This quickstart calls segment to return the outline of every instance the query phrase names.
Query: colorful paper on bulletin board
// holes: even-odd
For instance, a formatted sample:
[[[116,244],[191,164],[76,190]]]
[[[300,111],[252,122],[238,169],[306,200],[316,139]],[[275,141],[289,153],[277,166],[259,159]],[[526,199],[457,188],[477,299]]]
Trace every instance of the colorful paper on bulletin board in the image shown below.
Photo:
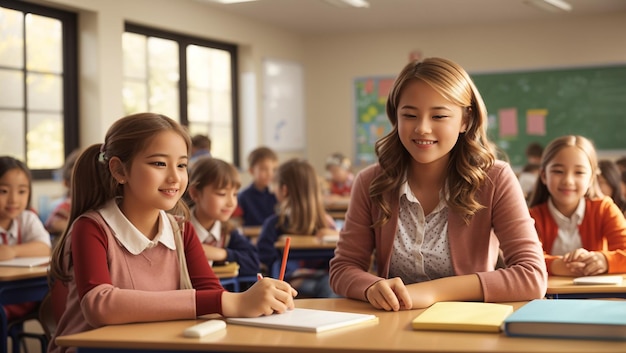
[[[386,114],[386,102],[388,94],[394,82],[394,78],[383,77],[379,78],[370,77],[355,79],[354,83],[355,103],[355,127],[356,155],[354,163],[356,165],[365,166],[376,162],[376,156],[374,148],[375,142],[391,131],[391,125]]]
[[[517,108],[508,108],[504,109],[500,109],[498,112],[499,124],[499,137],[514,137],[518,135],[517,112]]]
[[[546,118],[548,114],[548,109],[533,109],[531,110],[527,110],[526,117],[526,133],[529,135],[546,136]]]

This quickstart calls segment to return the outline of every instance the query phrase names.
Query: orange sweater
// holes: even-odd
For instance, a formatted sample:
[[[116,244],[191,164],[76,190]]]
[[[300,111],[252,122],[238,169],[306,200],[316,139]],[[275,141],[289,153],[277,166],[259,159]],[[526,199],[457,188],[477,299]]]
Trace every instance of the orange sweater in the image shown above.
[[[590,251],[601,251],[607,259],[608,273],[626,273],[626,221],[623,214],[609,197],[592,200],[586,199],[584,218],[578,228],[583,248]],[[562,256],[550,255],[555,240],[558,232],[558,226],[549,211],[547,202],[531,207],[530,214],[535,220],[535,226],[543,247],[549,274],[552,261]]]

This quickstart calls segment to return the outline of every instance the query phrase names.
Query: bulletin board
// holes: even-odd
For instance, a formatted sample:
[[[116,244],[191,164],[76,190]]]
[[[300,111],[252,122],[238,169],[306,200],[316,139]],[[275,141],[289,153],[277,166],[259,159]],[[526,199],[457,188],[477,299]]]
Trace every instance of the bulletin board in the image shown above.
[[[626,65],[619,66],[596,67],[501,73],[479,74],[471,75],[485,102],[489,115],[488,134],[508,156],[512,165],[519,166],[525,164],[525,147],[532,142],[538,142],[545,146],[554,138],[567,134],[575,134],[582,135],[592,140],[598,150],[626,150]]]
[[[376,141],[391,131],[391,125],[386,114],[386,101],[390,90],[394,81],[393,77],[363,77],[354,80],[355,116],[355,130],[356,153],[353,164],[357,166],[364,166],[377,162],[374,146]]]

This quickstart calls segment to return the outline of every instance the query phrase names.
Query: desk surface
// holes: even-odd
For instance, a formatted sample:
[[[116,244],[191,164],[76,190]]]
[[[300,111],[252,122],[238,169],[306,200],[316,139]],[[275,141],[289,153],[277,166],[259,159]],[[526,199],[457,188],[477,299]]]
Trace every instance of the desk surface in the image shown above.
[[[624,279],[624,280],[621,284],[603,285],[581,285],[573,284],[573,279],[576,277],[553,276],[549,276],[547,292],[548,295],[555,294],[560,294],[599,293],[626,293],[626,273]]]
[[[242,226],[242,231],[243,235],[249,238],[255,238],[259,236],[261,232],[262,228],[261,226],[244,226],[243,228]]]
[[[327,353],[386,352],[531,352],[539,353],[614,352],[624,352],[625,342],[607,341],[548,339],[509,337],[503,334],[424,331],[415,331],[410,327],[411,320],[419,314],[421,310],[394,312],[386,312],[373,309],[368,303],[345,299],[296,299],[296,307],[367,313],[373,313],[379,317],[379,322],[362,324],[318,334],[229,324],[226,330],[199,338],[184,338],[181,331],[201,320],[190,320],[137,324],[115,325],[77,334],[57,338],[57,343],[62,346],[69,346],[148,350],[190,350],[203,351],[277,353],[296,352],[309,353],[322,351]],[[517,309],[524,303],[512,303]]]
[[[330,195],[325,197],[324,202],[325,209],[328,211],[341,211],[345,212],[349,206],[350,198],[349,196],[344,196]]]
[[[336,241],[323,241],[319,238],[315,236],[299,235],[284,235],[279,238],[275,244],[275,247],[282,250],[285,246],[285,241],[286,237],[291,237],[290,250],[297,250],[330,249],[336,249]]]
[[[236,262],[229,262],[228,264],[216,266],[212,266],[212,268],[216,276],[221,279],[227,278],[236,277],[239,275],[239,271],[240,265]]]
[[[0,267],[0,281],[4,282],[9,281],[28,279],[47,276],[47,265],[43,266],[38,266],[30,268],[28,267]]]

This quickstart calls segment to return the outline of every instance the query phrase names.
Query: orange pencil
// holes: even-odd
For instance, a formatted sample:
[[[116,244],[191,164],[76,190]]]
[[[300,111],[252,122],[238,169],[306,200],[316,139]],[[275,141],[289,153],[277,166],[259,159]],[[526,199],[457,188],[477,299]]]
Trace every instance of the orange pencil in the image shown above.
[[[284,280],[284,278],[287,262],[290,245],[291,238],[290,237],[286,237],[285,242],[285,246],[283,250],[283,255],[280,272],[279,279],[280,281]]]

